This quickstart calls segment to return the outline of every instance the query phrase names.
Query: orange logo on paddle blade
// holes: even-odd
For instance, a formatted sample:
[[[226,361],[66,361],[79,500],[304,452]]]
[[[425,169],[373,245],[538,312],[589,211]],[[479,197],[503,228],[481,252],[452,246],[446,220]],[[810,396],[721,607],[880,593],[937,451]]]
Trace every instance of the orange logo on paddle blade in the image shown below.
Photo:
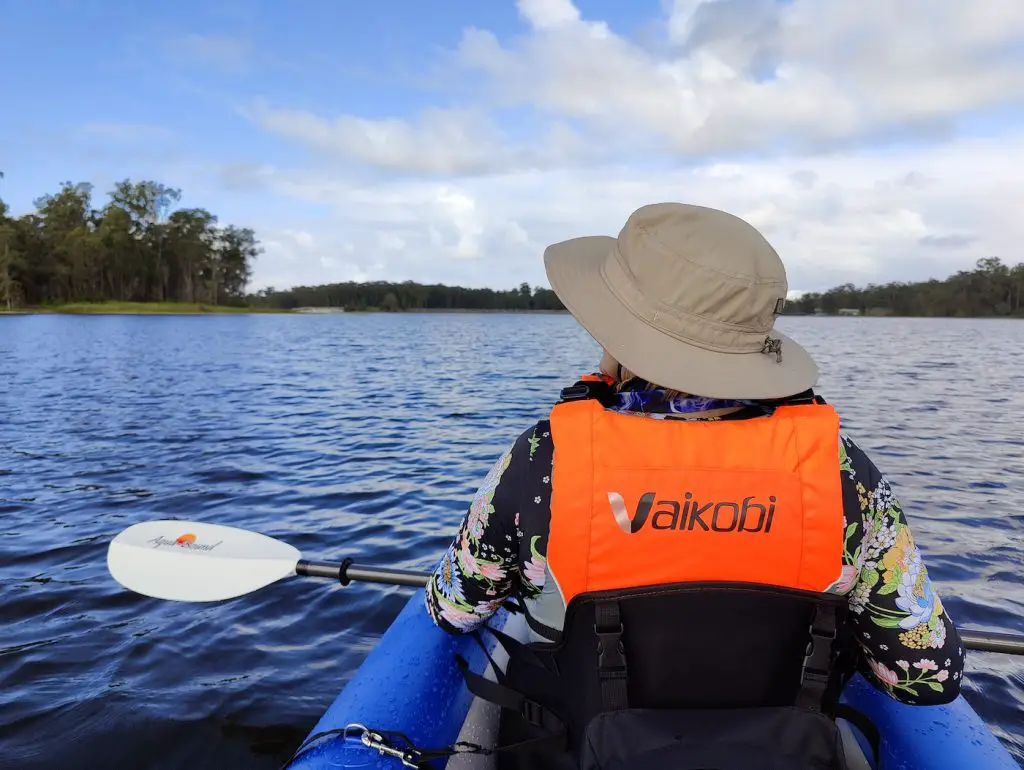
[[[182,545],[189,544],[193,543],[196,539],[196,535],[189,533],[180,536],[175,540],[176,544]]]

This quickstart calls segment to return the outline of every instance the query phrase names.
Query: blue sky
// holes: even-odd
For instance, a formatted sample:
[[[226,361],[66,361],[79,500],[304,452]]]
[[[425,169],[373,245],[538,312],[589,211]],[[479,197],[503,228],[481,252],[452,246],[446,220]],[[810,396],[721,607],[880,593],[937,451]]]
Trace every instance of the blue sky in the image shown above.
[[[681,200],[726,208],[760,226],[787,262],[792,289],[821,289],[839,282],[939,277],[993,253],[1017,262],[1024,183],[1011,168],[1024,166],[1024,11],[1009,3],[976,11],[958,0],[909,0],[900,4],[831,4],[816,0],[585,0],[327,2],[182,2],[174,4],[44,0],[2,4],[4,89],[0,118],[0,195],[18,213],[65,180],[94,182],[98,206],[116,178],[152,178],[183,188],[182,205],[207,207],[224,221],[254,227],[266,250],[256,265],[254,287],[380,278],[500,286],[545,282],[540,254],[549,242],[583,234],[616,232],[631,209],[654,200]]]

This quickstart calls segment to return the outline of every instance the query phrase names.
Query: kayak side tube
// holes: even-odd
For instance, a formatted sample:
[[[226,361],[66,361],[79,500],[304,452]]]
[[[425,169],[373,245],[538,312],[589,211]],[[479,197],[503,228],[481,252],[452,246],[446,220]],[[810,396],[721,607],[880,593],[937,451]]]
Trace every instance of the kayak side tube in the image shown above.
[[[455,654],[463,656],[473,671],[483,673],[487,667],[487,659],[478,643],[470,636],[446,634],[434,624],[424,606],[424,591],[417,590],[333,703],[310,732],[310,736],[356,723],[371,729],[403,732],[416,746],[435,748],[449,746],[458,739],[473,700],[455,663]],[[291,770],[316,770],[349,766],[377,770],[395,770],[402,766],[400,761],[361,745],[357,728],[346,738],[328,738],[313,745],[287,767]],[[495,628],[502,629],[509,614],[501,609],[488,623]],[[488,652],[494,654],[494,640],[486,635]]]
[[[1020,766],[962,695],[950,703],[939,706],[915,706],[901,703],[874,687],[858,674],[849,681],[843,693],[842,701],[857,709],[869,717],[878,730],[881,738],[881,770],[956,770],[1020,770]]]
[[[462,729],[477,720],[475,713],[468,718],[473,701],[455,664],[455,653],[465,657],[473,671],[484,673],[487,667],[486,656],[473,638],[446,634],[434,625],[424,606],[422,589],[417,591],[309,735],[357,723],[370,729],[403,732],[419,747],[440,748],[474,735]],[[962,696],[943,706],[914,706],[902,704],[874,687],[858,674],[848,684],[841,699],[869,717],[881,735],[881,770],[1020,770],[1019,765]],[[289,768],[296,770],[319,770],[349,766],[385,770],[401,768],[401,761],[360,745],[358,729],[346,740],[338,737],[325,739],[304,752]],[[495,628],[504,628],[509,615],[502,609],[489,624]],[[503,659],[487,636],[489,652],[503,665]],[[509,633],[523,624],[509,623]]]

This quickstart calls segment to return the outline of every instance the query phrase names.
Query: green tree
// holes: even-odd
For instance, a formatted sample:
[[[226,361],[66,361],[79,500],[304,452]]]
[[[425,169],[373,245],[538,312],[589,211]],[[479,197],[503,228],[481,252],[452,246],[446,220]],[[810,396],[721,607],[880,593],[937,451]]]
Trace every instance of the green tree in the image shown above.
[[[15,222],[8,217],[8,208],[5,202],[0,198],[0,305],[7,310],[13,310],[21,304],[22,293],[21,284],[15,279],[16,274],[23,270],[23,261],[20,254],[15,247],[16,227]],[[0,172],[0,180],[4,174]]]
[[[997,257],[988,257],[977,260],[974,270],[962,270],[942,281],[934,279],[916,283],[869,284],[861,290],[849,283],[821,293],[810,293],[788,304],[785,312],[806,314],[820,311],[831,315],[842,308],[854,308],[866,313],[879,313],[906,316],[955,317],[1024,317],[1024,263],[1011,267]]]
[[[35,211],[16,219],[10,217],[6,205],[0,205],[0,301],[6,306],[86,301],[176,301],[238,304],[244,302],[246,286],[252,275],[252,262],[262,251],[252,229],[230,226],[219,228],[216,217],[203,209],[172,210],[181,197],[180,191],[157,182],[122,180],[115,185],[105,206],[94,210],[90,184],[65,182],[58,192],[35,200]]]
[[[251,262],[262,252],[252,229],[229,226],[220,232],[213,262],[212,277],[212,296],[214,302],[244,302],[246,286],[251,277]]]
[[[166,230],[166,245],[169,253],[173,255],[174,277],[175,281],[172,288],[176,296],[186,302],[216,302],[216,297],[207,286],[208,277],[214,273],[213,262],[217,260],[218,233],[216,226],[217,218],[205,209],[178,210],[170,215]]]

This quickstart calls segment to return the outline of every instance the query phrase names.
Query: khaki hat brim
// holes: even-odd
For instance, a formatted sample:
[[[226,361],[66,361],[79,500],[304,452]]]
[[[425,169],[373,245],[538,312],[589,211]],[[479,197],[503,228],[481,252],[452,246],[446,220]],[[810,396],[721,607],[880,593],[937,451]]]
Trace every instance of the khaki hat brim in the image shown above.
[[[545,269],[552,289],[575,319],[621,364],[650,382],[694,395],[730,399],[776,399],[798,394],[814,386],[818,378],[818,368],[808,352],[787,336],[773,330],[770,335],[782,342],[782,361],[778,362],[775,353],[723,353],[707,350],[653,328],[630,311],[609,288],[602,275],[602,265],[616,247],[617,239],[606,236],[587,236],[550,245],[544,252]]]

